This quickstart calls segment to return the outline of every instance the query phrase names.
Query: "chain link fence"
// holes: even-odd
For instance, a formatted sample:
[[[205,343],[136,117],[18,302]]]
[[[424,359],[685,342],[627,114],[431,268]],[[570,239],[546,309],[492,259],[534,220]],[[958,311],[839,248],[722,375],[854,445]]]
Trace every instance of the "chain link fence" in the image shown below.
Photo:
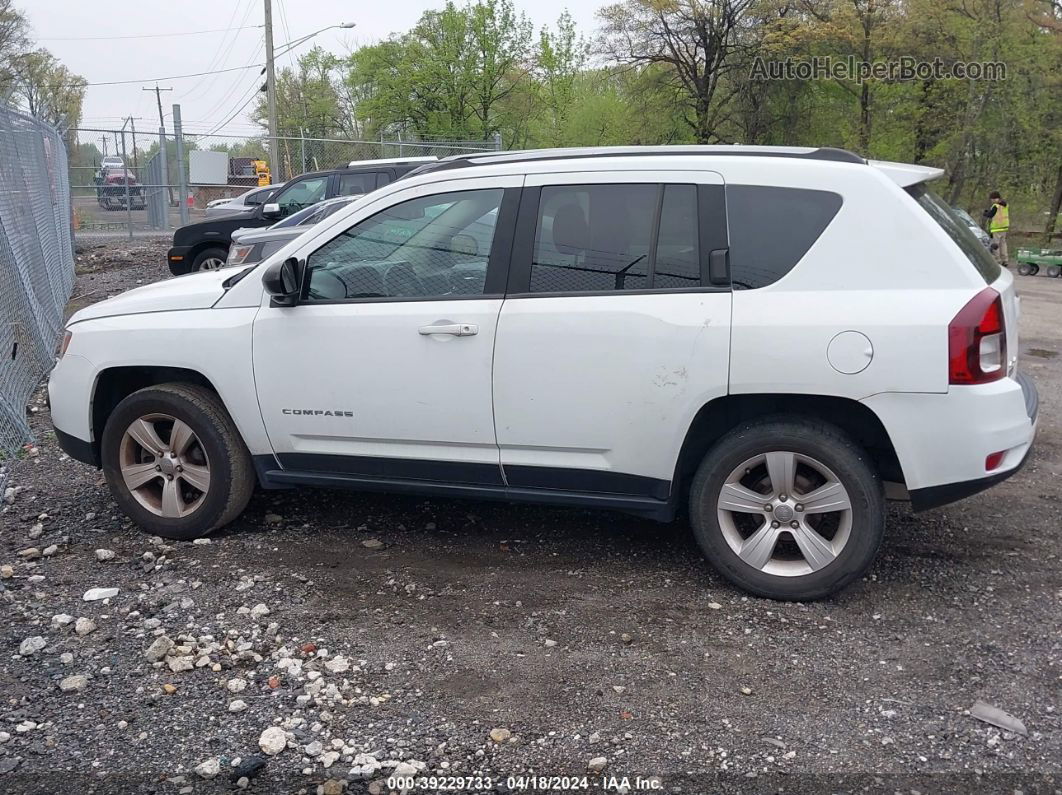
[[[0,107],[0,460],[14,453],[31,438],[25,407],[35,387],[54,362],[57,343],[63,328],[65,306],[75,281],[71,221],[71,202],[66,149],[62,135],[49,126],[8,108]]]
[[[167,133],[160,129],[151,133],[126,129],[79,128],[70,132],[77,144],[71,149],[70,177],[75,235],[80,242],[102,242],[111,237],[170,236],[177,227],[202,218],[209,202],[236,197],[259,184],[275,184],[308,172],[335,169],[353,161],[386,158],[442,157],[501,149],[500,139],[481,141],[413,141],[383,138],[373,141],[335,138],[277,137],[275,158],[270,157],[270,137],[262,136],[199,135],[188,132]]]

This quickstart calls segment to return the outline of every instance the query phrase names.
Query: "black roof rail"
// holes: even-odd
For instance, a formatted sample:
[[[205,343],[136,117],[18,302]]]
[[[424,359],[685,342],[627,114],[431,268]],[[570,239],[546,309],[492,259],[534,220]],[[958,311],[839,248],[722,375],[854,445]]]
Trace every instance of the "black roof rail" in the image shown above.
[[[644,147],[587,149],[552,149],[501,151],[475,153],[449,156],[432,163],[428,163],[406,174],[406,178],[427,173],[495,163],[539,162],[553,160],[587,159],[611,157],[652,156],[704,156],[709,157],[726,156],[771,157],[841,162],[865,165],[867,160],[848,150],[829,147],[821,147],[807,152],[798,152],[767,148],[751,149],[721,147],[717,149],[699,151],[695,148],[677,147]]]

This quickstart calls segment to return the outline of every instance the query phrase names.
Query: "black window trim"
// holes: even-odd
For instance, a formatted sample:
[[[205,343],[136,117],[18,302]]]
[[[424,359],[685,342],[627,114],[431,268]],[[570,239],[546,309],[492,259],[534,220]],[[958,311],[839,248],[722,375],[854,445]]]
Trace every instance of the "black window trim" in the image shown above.
[[[708,255],[712,249],[727,248],[724,185],[674,181],[594,182],[592,173],[585,182],[523,187],[513,237],[513,246],[505,295],[506,299],[657,295],[683,293],[713,293],[732,292],[731,284],[712,284],[709,278]],[[530,288],[531,271],[542,187],[572,187],[578,185],[655,185],[658,189],[657,202],[651,238],[650,257],[647,274],[654,274],[664,192],[668,185],[693,185],[697,191],[698,213],[698,250],[701,274],[701,285],[694,287],[647,288],[642,289],[532,292]],[[713,188],[718,190],[717,207],[723,208],[721,217],[722,239],[718,238],[718,226],[713,230],[705,226],[712,223],[711,194]]]
[[[304,278],[299,304],[307,306],[319,306],[351,304],[417,303],[430,302],[505,299],[506,266],[513,249],[513,236],[518,208],[520,204],[520,187],[506,187],[501,189],[503,193],[488,261],[483,294],[474,295],[398,296],[349,298],[344,299],[310,300],[307,296],[310,284],[310,271],[308,267]],[[410,198],[389,205],[360,220],[358,224],[394,206],[422,198],[450,193],[464,193],[477,190],[498,190],[498,187],[464,187]],[[337,238],[338,234],[317,247],[305,257],[307,264],[312,255]]]

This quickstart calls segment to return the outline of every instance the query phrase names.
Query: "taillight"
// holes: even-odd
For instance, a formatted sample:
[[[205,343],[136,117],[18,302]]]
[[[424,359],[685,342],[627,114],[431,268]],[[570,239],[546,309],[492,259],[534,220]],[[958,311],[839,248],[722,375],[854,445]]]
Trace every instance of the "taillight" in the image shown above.
[[[949,325],[949,383],[965,385],[988,383],[1005,377],[1007,359],[1005,323],[1001,296],[993,288],[985,288],[964,306]]]

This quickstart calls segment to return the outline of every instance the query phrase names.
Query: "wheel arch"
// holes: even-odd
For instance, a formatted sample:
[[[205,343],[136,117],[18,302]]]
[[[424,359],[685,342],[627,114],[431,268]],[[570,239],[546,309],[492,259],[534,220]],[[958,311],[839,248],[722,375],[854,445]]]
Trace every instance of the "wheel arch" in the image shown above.
[[[676,465],[672,493],[680,505],[684,503],[694,473],[707,452],[716,441],[739,424],[759,418],[788,416],[814,419],[835,425],[849,435],[868,452],[873,468],[884,482],[905,484],[904,475],[893,443],[885,427],[873,410],[857,400],[833,396],[790,394],[742,394],[724,396],[708,401],[695,415],[684,438]]]
[[[102,370],[98,375],[93,390],[91,405],[91,426],[93,451],[99,461],[100,447],[103,430],[110,415],[120,402],[134,392],[147,387],[168,383],[195,384],[206,388],[220,397],[220,393],[211,381],[201,373],[192,369],[168,366],[114,366]]]

